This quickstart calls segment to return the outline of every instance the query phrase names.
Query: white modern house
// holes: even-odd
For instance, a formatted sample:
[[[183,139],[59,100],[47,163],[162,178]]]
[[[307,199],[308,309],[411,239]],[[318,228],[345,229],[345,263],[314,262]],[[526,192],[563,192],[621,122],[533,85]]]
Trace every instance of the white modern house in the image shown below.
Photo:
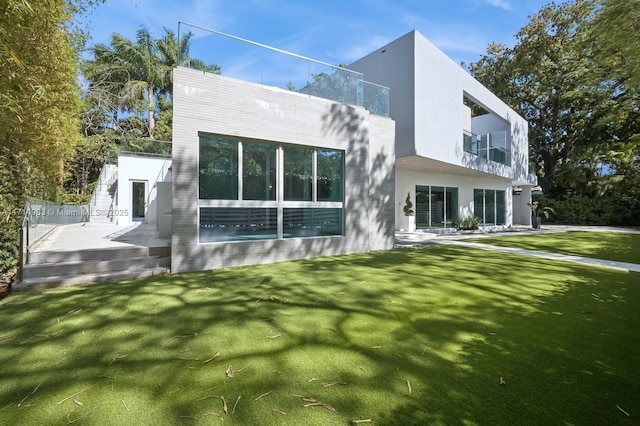
[[[431,43],[417,31],[412,31],[350,65],[349,68],[363,73],[368,80],[390,88],[390,116],[396,123],[395,221],[397,230],[404,227],[403,205],[408,192],[413,201],[418,229],[434,229],[452,227],[456,221],[471,216],[480,217],[482,227],[508,227],[514,225],[531,225],[529,206],[531,187],[536,184],[536,177],[529,172],[528,133],[527,122]]]
[[[362,106],[350,105],[319,97],[185,68],[180,66],[174,70],[172,177],[172,248],[171,271],[177,272],[281,261],[319,256],[390,249],[394,243],[394,121],[386,117],[373,114]],[[341,96],[356,96],[364,80],[357,85],[346,85]],[[347,77],[335,77],[342,83],[359,79],[358,75],[349,72]]]
[[[414,207],[417,230],[444,230],[454,228],[459,219],[479,217],[483,228],[505,228],[515,225],[530,225],[530,188],[537,182],[529,172],[528,123],[415,30],[344,68],[333,68],[331,73],[298,91],[200,71],[181,66],[173,71],[173,142],[171,159],[121,155],[116,177],[103,179],[112,186],[112,210],[119,213],[109,221],[156,223],[161,235],[171,238],[171,272],[182,272],[393,248],[396,230],[409,230],[402,210],[408,193]]]

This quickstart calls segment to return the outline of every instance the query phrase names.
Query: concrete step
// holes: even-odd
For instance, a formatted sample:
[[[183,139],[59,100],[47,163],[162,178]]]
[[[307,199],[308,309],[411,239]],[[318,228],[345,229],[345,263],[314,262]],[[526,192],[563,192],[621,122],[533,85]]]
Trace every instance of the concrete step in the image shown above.
[[[72,275],[52,276],[44,278],[35,278],[27,279],[13,285],[12,292],[18,292],[30,290],[42,290],[50,288],[71,286],[75,285],[96,283],[100,282],[119,281],[145,277],[168,274],[170,269],[157,266],[156,268],[121,271],[117,271],[106,273],[99,273],[76,275]]]
[[[396,231],[396,236],[399,238],[412,241],[418,241],[436,238],[438,235],[437,233],[427,232],[406,232]]]
[[[30,254],[28,261],[29,265],[37,264],[58,263],[85,261],[103,261],[141,257],[147,256],[151,257],[164,256],[171,256],[171,246],[165,246],[149,247],[135,246],[133,247],[118,247],[72,251],[38,251]]]
[[[143,269],[166,268],[170,268],[170,257],[166,256],[157,256],[153,257],[145,256],[135,257],[120,258],[109,260],[91,260],[71,261],[56,263],[51,263],[29,264],[24,266],[23,271],[23,280],[28,280],[47,279],[48,277],[65,276],[80,276],[90,274],[101,274],[105,273],[133,271]]]

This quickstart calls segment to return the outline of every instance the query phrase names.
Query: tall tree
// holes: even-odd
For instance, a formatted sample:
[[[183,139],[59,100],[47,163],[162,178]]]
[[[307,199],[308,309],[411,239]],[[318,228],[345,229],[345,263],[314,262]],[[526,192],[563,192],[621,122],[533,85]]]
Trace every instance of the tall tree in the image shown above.
[[[109,112],[112,116],[111,125],[117,130],[120,110],[128,115],[138,115],[138,111],[144,111],[147,123],[146,136],[151,138],[155,137],[156,115],[162,106],[170,105],[170,97],[172,88],[171,73],[181,60],[187,60],[191,67],[214,73],[220,73],[220,68],[216,65],[206,65],[201,61],[189,57],[189,45],[193,33],[184,34],[179,41],[171,30],[165,28],[163,37],[155,40],[147,28],[141,28],[137,31],[135,40],[131,40],[121,34],[113,33],[109,45],[99,44],[92,48],[94,59],[84,64],[84,75],[89,82],[88,97],[96,108]]]
[[[599,118],[598,125],[605,135],[601,144],[601,152],[605,153],[603,160],[609,171],[603,178],[603,189],[609,189],[615,186],[617,190],[625,190],[640,201],[640,0],[594,0],[593,4],[594,10],[598,11],[586,33],[585,40],[592,48],[594,53],[593,62],[595,71],[592,76],[592,84],[598,84],[607,88],[610,95],[606,107],[606,113]]]
[[[74,14],[84,11],[93,2],[80,0],[5,0],[0,5],[0,209],[3,213],[0,219],[0,275],[16,264],[18,252],[18,232],[25,195],[55,198],[58,192],[63,160],[74,148],[80,139],[78,117],[80,104],[78,95],[76,37],[71,25]]]
[[[182,35],[178,41],[175,34],[170,29],[164,28],[164,33],[163,37],[156,40],[156,44],[163,68],[163,72],[167,75],[167,81],[171,82],[171,73],[174,68],[180,65],[185,65],[191,68],[200,70],[211,73],[217,74],[221,74],[221,69],[218,65],[214,64],[209,65],[199,59],[190,57],[190,42],[194,33],[188,32]],[[170,83],[168,86],[162,88],[163,92],[171,94],[172,86]]]
[[[110,45],[98,44],[92,48],[95,59],[87,64],[86,75],[91,83],[110,84],[115,93],[111,93],[117,101],[117,107],[129,113],[135,113],[143,104],[147,117],[147,130],[149,138],[153,138],[155,126],[155,100],[161,89],[168,86],[168,77],[164,72],[156,46],[148,29],[141,28],[137,31],[135,42],[117,33],[112,34]]]
[[[593,8],[598,11],[590,28],[590,34],[595,46],[595,50],[602,65],[607,64],[603,69],[612,72],[627,79],[630,87],[640,88],[640,0],[592,0]]]
[[[564,217],[580,217],[589,222],[617,224],[637,224],[637,215],[626,213],[640,208],[640,0],[575,0],[559,5],[551,4],[541,9],[517,35],[517,44],[512,48],[500,45],[490,45],[485,56],[468,68],[472,74],[521,113],[530,123],[530,145],[542,189],[573,213]],[[609,209],[596,219],[589,211],[605,204]]]
[[[530,122],[529,137],[532,159],[538,166],[539,183],[547,194],[565,191],[563,183],[555,179],[558,168],[569,162],[575,153],[590,144],[591,140],[585,138],[585,131],[590,113],[601,101],[601,93],[597,90],[585,91],[585,75],[589,73],[589,58],[591,53],[577,42],[581,27],[590,17],[591,9],[584,0],[560,5],[552,3],[542,8],[516,36],[517,42],[513,50],[501,45],[490,45],[487,54],[469,67],[470,72],[484,84],[509,103]]]

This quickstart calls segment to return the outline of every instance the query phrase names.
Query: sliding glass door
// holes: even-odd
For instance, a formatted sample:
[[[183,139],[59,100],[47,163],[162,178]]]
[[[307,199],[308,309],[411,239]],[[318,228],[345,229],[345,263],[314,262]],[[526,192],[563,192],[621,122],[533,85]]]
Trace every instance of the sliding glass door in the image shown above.
[[[504,225],[506,222],[506,195],[505,191],[497,190],[474,189],[474,216],[475,216],[481,219],[484,225]]]
[[[457,218],[458,206],[458,188],[439,186],[430,186],[416,185],[416,228],[435,228],[452,227]]]

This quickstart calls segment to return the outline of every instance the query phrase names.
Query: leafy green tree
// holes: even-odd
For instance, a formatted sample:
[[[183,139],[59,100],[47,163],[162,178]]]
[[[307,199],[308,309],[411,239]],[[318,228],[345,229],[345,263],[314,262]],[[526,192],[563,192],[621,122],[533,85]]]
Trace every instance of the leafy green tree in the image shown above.
[[[174,67],[181,65],[207,72],[217,74],[221,74],[221,68],[215,64],[207,64],[196,58],[190,57],[190,42],[194,33],[188,32],[182,35],[178,41],[175,35],[170,29],[164,28],[164,34],[162,38],[156,40],[156,44],[163,68],[163,72],[167,75],[169,81],[171,81],[171,73]],[[172,86],[170,83],[168,87],[163,87],[162,91],[171,95]]]
[[[64,160],[74,149],[81,139],[78,117],[81,104],[78,96],[79,90],[76,80],[78,58],[76,48],[80,39],[72,26],[72,19],[75,14],[85,12],[95,2],[78,0],[5,0],[0,5],[0,233],[0,275],[17,264],[18,252],[18,231],[22,215],[21,209],[26,195],[55,199],[61,192],[59,188],[64,169]]]
[[[597,223],[631,223],[623,211],[626,207],[637,205],[640,193],[640,123],[639,71],[640,39],[639,24],[640,0],[576,0],[561,5],[551,4],[542,8],[517,35],[517,44],[512,48],[492,43],[481,60],[468,67],[469,71],[528,120],[532,160],[537,166],[539,181],[545,194],[563,201],[563,208],[581,211],[585,204],[583,200],[592,199],[595,206],[607,194],[615,193],[617,197],[608,197],[606,202],[617,204],[611,211],[620,211],[616,219],[608,214]],[[569,215],[574,218],[588,218],[589,224],[594,222],[592,217],[582,213]]]
[[[89,84],[87,95],[103,115],[110,115],[110,124],[114,130],[124,136],[124,132],[119,127],[119,114],[139,116],[142,112],[146,117],[146,128],[144,133],[151,138],[155,138],[156,115],[163,106],[170,108],[170,99],[172,88],[171,71],[181,62],[189,63],[191,67],[214,73],[220,73],[220,68],[216,65],[207,65],[200,61],[189,57],[189,42],[193,35],[189,33],[184,34],[179,41],[171,30],[165,28],[163,38],[154,39],[149,30],[143,27],[137,31],[135,40],[131,40],[121,34],[113,33],[109,45],[99,44],[92,48],[94,58],[83,65],[83,73]]]
[[[626,80],[629,87],[640,88],[640,0],[592,0],[592,6],[597,13],[590,27],[590,34],[603,72],[612,72]]]
[[[606,88],[609,94],[603,113],[598,119],[596,125],[603,135],[599,150],[602,155],[602,162],[608,170],[600,179],[600,193],[615,189],[640,200],[640,121],[640,45],[640,0],[597,0],[592,3],[596,13],[592,23],[587,30],[584,42],[592,46],[594,71],[590,83]]]
[[[586,44],[578,43],[582,35],[581,29],[588,23],[591,13],[589,5],[582,0],[558,5],[551,3],[532,16],[530,22],[516,35],[517,43],[512,49],[496,44],[490,45],[486,55],[469,67],[470,72],[484,84],[514,107],[530,124],[529,138],[532,160],[536,165],[540,184],[546,194],[562,193],[568,189],[566,183],[557,174],[559,168],[565,168],[572,164],[570,160],[579,152],[594,144],[598,134],[587,134],[593,115],[607,94],[596,86],[587,86],[592,53]]]
[[[93,188],[92,184],[98,176],[106,153],[121,150],[140,150],[166,153],[168,145],[151,143],[142,139],[149,138],[170,141],[172,134],[172,70],[182,62],[201,70],[213,73],[220,73],[220,68],[189,57],[189,44],[193,33],[182,34],[179,43],[172,31],[165,28],[163,37],[155,39],[146,28],[140,28],[134,41],[113,33],[110,45],[97,45],[92,48],[93,59],[82,63],[82,71],[88,85],[82,96],[84,104],[81,124],[85,140],[70,159],[65,182],[67,192],[80,195],[89,193]]]
[[[110,148],[109,142],[102,137],[97,135],[93,135],[84,138],[76,147],[73,154],[66,161],[64,186],[65,194],[71,194],[85,197],[79,197],[83,202],[87,202],[100,173],[103,163],[105,157]]]
[[[95,59],[87,64],[85,71],[85,75],[92,85],[95,81],[100,85],[108,85],[118,108],[128,113],[134,113],[143,108],[146,112],[148,137],[153,138],[155,126],[155,100],[162,88],[169,87],[169,77],[164,71],[156,46],[148,29],[142,27],[137,31],[135,42],[117,33],[112,34],[110,45],[98,44],[92,48]],[[117,118],[117,109],[114,113]]]

